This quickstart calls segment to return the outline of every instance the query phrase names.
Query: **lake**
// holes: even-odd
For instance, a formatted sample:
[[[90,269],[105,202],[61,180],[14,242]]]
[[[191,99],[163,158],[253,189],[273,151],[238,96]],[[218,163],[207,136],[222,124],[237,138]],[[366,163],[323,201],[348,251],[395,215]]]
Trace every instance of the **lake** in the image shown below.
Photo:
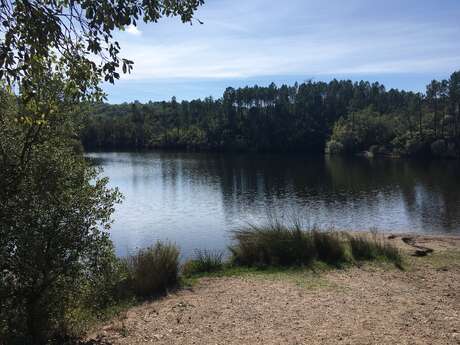
[[[230,231],[247,224],[263,222],[272,215],[292,220],[293,214],[301,218],[305,224],[329,228],[360,230],[376,229],[387,232],[413,232],[429,234],[460,234],[460,161],[428,161],[327,157],[309,157],[299,154],[225,154],[164,152],[132,153],[121,152],[117,153],[87,153],[104,170],[104,174],[110,178],[110,185],[118,187],[126,198],[116,209],[111,235],[118,255],[124,255],[139,248],[149,246],[159,239],[175,242],[181,249],[183,258],[189,257],[195,249],[225,250],[230,241]]]

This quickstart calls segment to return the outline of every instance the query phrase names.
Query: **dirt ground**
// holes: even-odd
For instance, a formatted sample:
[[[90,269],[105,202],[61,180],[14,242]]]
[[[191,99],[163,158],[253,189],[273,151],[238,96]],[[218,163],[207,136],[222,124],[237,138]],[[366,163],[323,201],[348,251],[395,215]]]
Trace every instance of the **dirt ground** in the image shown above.
[[[292,272],[273,274],[244,274],[239,276],[202,279],[190,289],[182,290],[166,297],[131,309],[93,334],[91,338],[112,344],[323,344],[460,344],[460,237],[440,237],[412,236],[410,242],[403,235],[390,239],[407,251],[407,268],[404,272],[392,267],[378,264],[319,273],[307,272]],[[434,249],[433,253],[424,257],[409,256],[416,249],[413,245]]]

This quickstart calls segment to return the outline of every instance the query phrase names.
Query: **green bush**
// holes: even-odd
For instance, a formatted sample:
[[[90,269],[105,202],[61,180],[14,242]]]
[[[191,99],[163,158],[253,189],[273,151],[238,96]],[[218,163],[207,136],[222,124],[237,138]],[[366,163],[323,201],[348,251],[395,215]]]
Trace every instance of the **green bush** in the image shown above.
[[[444,139],[439,139],[431,143],[430,147],[432,155],[436,157],[441,157],[445,155],[447,151],[447,145]]]
[[[174,244],[157,242],[154,246],[144,249],[139,250],[138,253],[134,254],[123,260],[128,274],[128,287],[139,297],[151,297],[166,293],[168,289],[176,286],[178,282],[179,266],[179,250]]]
[[[348,123],[346,119],[340,118],[334,125],[332,133],[330,140],[326,144],[326,149],[327,153],[334,154],[345,154],[354,153],[359,151],[358,146],[360,145],[359,140],[355,131],[353,131],[351,124]]]
[[[199,273],[208,273],[215,272],[219,271],[223,269],[223,253],[219,252],[204,250],[196,250],[193,258],[185,263],[182,268],[182,273],[186,276],[188,276]]]
[[[326,144],[325,152],[328,154],[334,155],[343,153],[344,149],[344,147],[342,143],[335,140],[331,139]]]
[[[380,154],[380,147],[387,145],[396,137],[396,122],[391,114],[382,115],[371,106],[355,112],[350,113],[345,117],[341,117],[334,125],[330,139],[326,145],[326,152],[331,153],[353,154],[368,150],[374,155]]]
[[[30,104],[21,102],[4,90],[0,90],[0,115],[3,120],[0,125],[0,160],[5,163],[0,165],[0,343],[42,344],[59,335],[61,331],[70,327],[66,316],[77,301],[82,302],[97,289],[100,282],[105,281],[104,275],[112,274],[112,244],[108,235],[114,204],[120,200],[120,193],[108,188],[108,179],[100,177],[97,169],[88,165],[81,153],[75,151],[75,141],[71,138],[76,129],[71,120],[74,115],[73,109],[60,102],[54,105],[55,112],[48,117],[46,126],[41,125],[43,121],[41,115],[28,112]],[[62,84],[53,79],[46,78],[41,83],[41,98],[35,102],[46,102],[46,97],[61,97]],[[108,301],[105,297],[99,300],[102,305]],[[25,116],[30,116],[27,123],[22,120]],[[29,139],[33,132],[35,140]],[[82,290],[81,281],[86,285]]]

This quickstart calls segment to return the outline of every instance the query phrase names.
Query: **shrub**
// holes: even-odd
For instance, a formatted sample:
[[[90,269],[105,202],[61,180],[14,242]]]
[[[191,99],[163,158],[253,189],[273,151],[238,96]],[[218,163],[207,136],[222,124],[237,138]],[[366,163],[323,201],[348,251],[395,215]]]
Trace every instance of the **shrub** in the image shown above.
[[[15,97],[4,90],[0,90],[0,152],[0,222],[0,343],[42,344],[53,338],[67,325],[65,314],[74,304],[102,280],[102,271],[110,271],[112,244],[108,236],[111,215],[115,205],[120,199],[119,191],[108,189],[108,180],[100,177],[97,169],[89,166],[82,155],[75,151],[75,142],[73,138],[76,128],[71,121],[75,109],[66,105],[67,101],[62,100],[49,107],[54,112],[44,121],[42,115],[30,113],[31,109],[37,109],[36,104],[44,104],[51,99],[61,99],[63,85],[55,80],[46,78],[40,84],[40,98],[19,102]],[[91,286],[83,293],[80,285],[81,280]],[[20,119],[25,117],[29,118],[27,122]]]
[[[223,266],[223,253],[219,252],[204,250],[196,250],[194,257],[183,265],[182,271],[184,275],[188,276],[193,274],[202,273],[209,273],[218,271],[222,270]]]
[[[344,119],[340,119],[334,124],[333,131],[331,137],[329,141],[326,145],[326,152],[330,154],[347,154],[357,152],[358,140],[356,133],[352,130],[352,126]]]
[[[445,140],[441,139],[435,141],[430,145],[431,153],[436,157],[441,157],[445,155],[447,151],[447,146]]]
[[[179,250],[174,244],[157,242],[154,246],[144,249],[139,250],[138,253],[128,257],[124,261],[128,276],[128,287],[139,297],[151,297],[157,295],[166,293],[169,288],[173,287],[178,284],[179,262]]]
[[[394,263],[398,267],[402,268],[402,256],[398,248],[384,239],[385,238],[379,238],[374,232],[370,238],[367,234],[357,235],[353,235],[349,237],[349,241],[352,255],[357,260],[374,260],[378,258],[382,258]]]
[[[111,247],[93,268],[94,272],[89,272],[73,282],[75,286],[73,293],[66,296],[65,307],[61,312],[61,316],[62,320],[58,323],[59,329],[55,343],[60,344],[63,342],[62,337],[66,338],[69,337],[76,338],[80,337],[92,326],[98,321],[106,319],[111,316],[124,305],[132,303],[133,299],[133,293],[126,288],[126,280],[127,276],[125,268],[122,261],[116,257]]]
[[[390,143],[396,135],[395,126],[395,122],[391,116],[381,114],[372,107],[368,107],[357,111],[349,113],[348,115],[339,119],[334,125],[330,139],[326,145],[326,152],[331,153],[354,154],[368,149],[372,146],[375,146],[368,151],[374,155],[378,154],[379,147]]]
[[[371,145],[368,150],[369,154],[372,154],[370,155],[374,156],[378,155],[379,151],[379,146],[377,145]]]
[[[426,148],[426,144],[419,135],[412,136],[408,135],[410,136],[407,136],[403,151],[404,155],[409,156],[422,156],[427,152]]]
[[[343,153],[344,149],[344,147],[342,143],[331,139],[326,143],[326,147],[325,149],[326,153],[333,155]]]

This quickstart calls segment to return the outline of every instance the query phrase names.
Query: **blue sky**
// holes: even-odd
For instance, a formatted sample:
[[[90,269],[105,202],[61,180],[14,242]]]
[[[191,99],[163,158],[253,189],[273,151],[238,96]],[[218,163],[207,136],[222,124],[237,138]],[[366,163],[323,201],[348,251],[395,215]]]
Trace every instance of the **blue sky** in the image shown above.
[[[110,104],[133,101],[167,100],[176,95],[178,100],[221,96],[227,86],[266,85],[273,81],[278,84],[300,82],[311,79],[328,81],[334,78],[343,79],[379,81],[390,87],[421,91],[430,80],[446,78],[454,71],[460,69],[460,0],[388,0],[384,1],[366,0],[330,0],[326,1],[310,0],[208,0],[195,16],[205,24],[195,22],[192,26],[183,24],[176,18],[164,19],[155,24],[140,24],[116,35],[122,47],[122,56],[135,61],[134,70],[130,75],[126,75],[114,85],[104,85]]]

